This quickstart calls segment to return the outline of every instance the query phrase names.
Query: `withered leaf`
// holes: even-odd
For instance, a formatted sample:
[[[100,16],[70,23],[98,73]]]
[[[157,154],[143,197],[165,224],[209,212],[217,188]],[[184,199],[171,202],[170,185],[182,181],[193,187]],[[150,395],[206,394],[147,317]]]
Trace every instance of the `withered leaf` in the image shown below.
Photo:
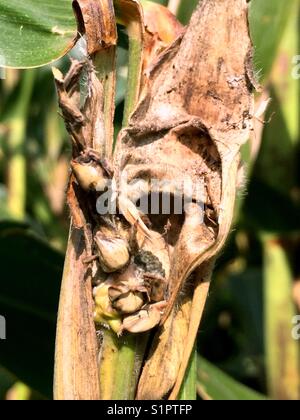
[[[207,264],[215,258],[227,239],[232,221],[236,192],[237,173],[240,162],[240,147],[247,141],[252,125],[254,102],[251,85],[248,74],[249,59],[252,49],[248,25],[248,5],[246,0],[202,0],[197,8],[185,33],[164,51],[149,71],[149,82],[137,107],[130,119],[128,127],[122,131],[114,163],[117,184],[126,173],[129,183],[138,179],[185,179],[190,178],[194,185],[204,185],[202,198],[205,205],[203,224],[197,222],[196,214],[186,213],[180,224],[175,222],[169,233],[173,243],[168,244],[172,250],[170,260],[171,272],[169,278],[169,304],[164,317],[165,325],[159,330],[141,378],[138,391],[139,398],[163,397],[171,391],[176,381],[176,393],[179,389],[183,377],[174,378],[162,388],[163,376],[171,367],[166,358],[164,368],[156,370],[156,387],[149,390],[146,383],[153,367],[165,352],[165,342],[158,339],[165,334],[171,336],[172,321],[177,312],[179,292],[196,269],[200,279],[207,279]],[[194,324],[174,344],[182,355],[176,366],[177,373],[187,366],[200,319],[191,312],[188,316]],[[130,197],[135,198],[138,192],[132,188]],[[162,233],[162,226],[155,226]],[[198,310],[193,304],[193,312]],[[201,266],[205,272],[201,274]],[[154,217],[150,220],[155,223]]]
[[[180,304],[180,308],[173,317],[169,317],[166,323],[166,328],[159,334],[155,336],[150,353],[142,372],[138,388],[136,400],[159,400],[167,396],[169,390],[173,387],[178,375],[178,368],[182,360],[184,348],[182,345],[177,345],[188,335],[189,317],[191,306],[191,301],[187,299]]]
[[[72,218],[64,273],[61,291],[56,344],[54,393],[55,399],[74,400],[95,400],[100,399],[98,364],[98,346],[93,316],[94,308],[91,269],[83,262],[92,252],[92,234],[90,225],[93,220],[91,209],[92,205],[87,198],[87,193],[79,188],[74,175],[72,173],[67,194]],[[73,2],[79,25],[79,36],[86,35],[88,54],[86,60],[81,62],[73,61],[68,74],[64,77],[58,70],[53,69],[58,93],[59,103],[67,128],[72,140],[73,152],[73,159],[77,158],[82,152],[91,147],[103,158],[111,156],[113,137],[113,108],[115,91],[114,72],[115,51],[117,38],[115,17],[112,0],[79,0]],[[83,107],[80,106],[80,78],[85,69],[88,81],[88,93]],[[103,62],[107,64],[100,76],[96,73],[93,62],[101,59],[100,54],[104,54]],[[104,96],[109,97],[110,101],[104,102]],[[105,77],[108,71],[110,77]]]
[[[73,0],[73,6],[78,22],[78,26],[79,36],[86,35],[88,50],[88,54],[91,56],[100,51],[117,43],[117,36],[115,18],[113,4],[111,0]]]
[[[142,24],[141,26],[141,22],[143,22],[143,9],[139,0],[114,0],[114,4],[116,12],[119,22],[127,27],[131,25],[136,27],[135,31],[140,32],[140,38],[143,38],[144,28]],[[130,33],[132,28],[129,28]]]
[[[137,389],[137,399],[176,399],[188,363],[206,301],[213,264],[229,233],[232,221],[236,192],[237,174],[240,162],[240,147],[248,138],[252,125],[254,104],[252,89],[250,61],[252,46],[249,34],[247,0],[202,0],[185,31],[169,15],[165,31],[158,25],[148,24],[145,32],[140,2],[136,0],[115,0],[116,11],[126,25],[130,39],[137,40],[140,53],[146,38],[144,90],[126,128],[121,131],[113,161],[113,179],[117,186],[119,205],[126,217],[119,218],[120,228],[115,227],[129,243],[129,226],[135,227],[135,246],[130,249],[131,255],[142,252],[151,256],[151,264],[162,279],[161,302],[152,301],[149,307],[156,309],[147,320],[147,305],[142,307],[145,296],[149,300],[149,292],[143,283],[139,289],[128,291],[131,299],[137,291],[140,302],[130,300],[129,318],[118,317],[118,323],[123,322],[123,328],[134,332],[145,331],[145,325],[158,325],[162,307],[164,312],[144,365]],[[95,331],[91,318],[93,303],[91,299],[91,273],[83,266],[82,255],[89,256],[92,246],[90,225],[103,230],[101,224],[92,213],[89,197],[79,190],[73,177],[69,193],[74,222],[81,230],[72,229],[62,293],[57,350],[56,375],[56,396],[61,397],[69,396],[73,399],[96,399],[99,393],[95,363],[96,345],[92,337]],[[112,100],[114,96],[115,24],[111,0],[76,0],[74,4],[79,23],[79,31],[86,33],[89,56],[86,65],[89,75],[89,94],[82,110],[78,102],[78,82],[80,73],[75,63],[65,78],[56,71],[55,75],[61,109],[73,142],[73,158],[92,146],[102,157],[111,157],[107,150],[112,141]],[[141,189],[136,181],[144,180],[146,187],[152,179],[172,183],[151,185],[150,192],[160,196],[172,192],[173,202],[181,194],[188,195],[188,203],[180,215],[171,209],[166,213],[142,215],[133,204],[147,196],[150,191]],[[139,96],[142,61],[137,68],[135,97]],[[91,376],[93,384],[84,391],[88,378],[83,369],[93,369]],[[117,291],[123,299],[124,290],[128,285],[125,279]],[[71,359],[66,361],[67,370],[63,373],[64,361],[72,345]],[[120,272],[112,274],[113,285],[118,283]],[[63,333],[68,326],[71,328],[65,344]],[[189,180],[193,187],[186,192],[184,183]],[[97,76],[93,66],[96,62],[101,74]],[[108,71],[112,78],[107,86],[105,82]],[[81,248],[83,235],[86,239],[85,250]],[[128,195],[124,196],[124,177]],[[65,377],[70,391],[64,388]],[[100,67],[104,56],[107,64]],[[128,265],[137,263],[133,257]],[[84,357],[89,358],[89,363],[82,362]],[[131,311],[141,307],[141,313]],[[99,130],[99,126],[105,127],[105,132]],[[83,288],[83,276],[87,280]],[[112,287],[113,299],[116,290]]]
[[[97,364],[97,352],[98,348],[96,340],[96,332],[93,317],[93,304],[91,292],[91,281],[87,278],[86,269],[81,257],[85,254],[85,249],[84,238],[81,230],[74,230],[71,232],[65,264],[65,270],[60,299],[60,304],[58,316],[55,363],[54,396],[55,400],[95,400],[99,399],[99,382]]]

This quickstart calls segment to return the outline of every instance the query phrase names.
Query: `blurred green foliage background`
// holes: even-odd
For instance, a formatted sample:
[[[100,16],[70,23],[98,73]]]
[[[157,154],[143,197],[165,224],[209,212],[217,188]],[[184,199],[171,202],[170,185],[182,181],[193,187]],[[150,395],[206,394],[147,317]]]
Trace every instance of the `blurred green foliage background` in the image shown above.
[[[300,399],[300,336],[297,341],[292,337],[293,319],[300,311],[300,211],[299,83],[300,73],[299,10],[300,2],[296,0],[251,0],[251,27],[256,51],[254,61],[263,90],[257,94],[257,107],[267,99],[272,98],[266,114],[256,120],[256,129],[243,151],[245,174],[241,178],[241,190],[238,201],[235,225],[227,245],[217,263],[209,300],[199,334],[198,346],[199,352],[199,397],[203,399]],[[0,313],[6,319],[7,340],[0,340],[0,399],[51,399],[56,315],[64,256],[68,233],[69,216],[65,203],[65,190],[68,179],[70,147],[62,120],[58,113],[56,96],[50,66],[32,70],[6,70],[0,83]],[[123,74],[126,67],[126,50],[119,48],[118,68],[120,76],[118,86],[116,110],[116,128],[121,126],[124,94]],[[197,0],[182,0],[177,10],[179,19],[186,24]],[[59,62],[60,68],[67,68],[69,61],[66,57]],[[168,1],[157,1],[166,5]]]

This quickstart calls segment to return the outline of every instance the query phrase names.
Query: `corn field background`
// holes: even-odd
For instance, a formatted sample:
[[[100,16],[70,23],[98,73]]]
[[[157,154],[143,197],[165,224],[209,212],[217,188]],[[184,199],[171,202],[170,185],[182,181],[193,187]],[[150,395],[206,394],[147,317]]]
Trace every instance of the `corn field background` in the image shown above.
[[[258,105],[267,99],[271,98],[266,114],[257,119],[255,132],[243,150],[244,168],[234,226],[229,240],[217,263],[210,294],[198,337],[197,388],[199,399],[228,400],[282,399],[300,400],[300,275],[300,106],[300,56],[299,33],[300,2],[296,0],[252,0],[250,19],[255,51],[254,62],[262,88],[256,96]],[[52,399],[54,352],[56,318],[65,251],[68,237],[69,216],[65,201],[65,191],[68,180],[70,149],[68,137],[58,111],[56,95],[50,65],[39,69],[27,70],[0,69],[0,216],[0,316],[6,319],[6,339],[0,339],[0,400]],[[124,102],[127,54],[125,41],[118,49],[118,80],[115,122],[116,132],[121,127]],[[169,5],[182,23],[186,24],[198,1],[183,0],[178,2],[169,1]],[[62,71],[69,65],[66,57],[57,64]],[[156,1],[168,6],[167,1]],[[78,48],[71,54],[78,54]]]

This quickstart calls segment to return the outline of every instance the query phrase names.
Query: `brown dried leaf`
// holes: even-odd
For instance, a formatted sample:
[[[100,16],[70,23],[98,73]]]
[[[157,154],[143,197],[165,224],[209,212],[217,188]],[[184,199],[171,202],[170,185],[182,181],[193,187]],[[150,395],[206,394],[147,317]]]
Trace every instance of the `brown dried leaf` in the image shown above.
[[[73,174],[72,174],[69,181],[69,185],[67,191],[67,203],[69,207],[72,219],[72,224],[74,228],[78,229],[82,229],[84,226],[86,222],[84,215],[80,206],[76,191],[78,189],[77,185],[76,180]]]
[[[100,51],[111,46],[115,46],[117,42],[117,35],[114,11],[112,0],[73,0],[73,7],[77,18],[79,35],[86,35],[88,50],[88,54],[91,56]]]
[[[140,32],[140,38],[144,37],[143,36],[143,27],[140,25],[143,20],[143,9],[139,0],[114,0],[114,4],[117,16],[118,16],[118,21],[126,27],[131,26],[135,27],[134,29],[138,32]],[[133,28],[129,28],[129,32],[133,30]]]
[[[86,192],[80,189],[73,174],[70,180],[67,195],[72,217],[71,227],[60,298],[60,305],[57,330],[54,391],[55,399],[72,400],[95,400],[100,399],[99,379],[97,358],[98,354],[98,346],[93,315],[94,304],[92,295],[91,270],[83,261],[92,254],[92,234],[90,226],[92,219],[91,205]],[[114,103],[114,71],[113,71],[117,34],[112,0],[79,0],[73,2],[79,23],[79,32],[86,35],[89,56],[82,62],[73,61],[68,74],[64,77],[57,69],[53,70],[58,93],[59,103],[73,146],[73,159],[77,158],[83,151],[90,147],[94,148],[101,157],[111,156],[113,134],[112,129],[113,114],[111,104],[104,103],[104,96],[109,94],[110,102]],[[83,109],[80,108],[80,80],[83,70],[87,72],[89,89]],[[104,72],[98,78],[92,61],[100,60],[100,55],[103,60]],[[108,85],[105,71],[109,72],[110,77]]]
[[[195,277],[196,279],[194,292],[192,300],[192,304],[189,319],[189,326],[188,333],[184,342],[184,353],[179,368],[175,384],[169,397],[170,400],[176,400],[181,388],[191,355],[195,342],[199,327],[204,311],[209,290],[212,272],[214,265],[215,259],[202,264],[195,272]]]
[[[140,379],[137,395],[138,399],[176,398],[190,357],[208,293],[210,276],[215,258],[226,241],[232,221],[241,146],[247,139],[252,126],[253,104],[250,61],[252,54],[247,17],[247,0],[202,0],[188,27],[166,48],[168,38],[173,40],[180,30],[171,18],[164,32],[160,25],[147,25],[152,31],[149,40],[154,42],[148,52],[149,62],[158,53],[155,44],[158,40],[165,49],[147,70],[147,83],[139,103],[130,119],[129,126],[121,132],[114,160],[114,176],[119,192],[124,191],[123,176],[127,176],[128,198],[119,193],[119,204],[133,223],[138,222],[136,244],[139,252],[150,251],[151,258],[159,269],[166,266],[167,304],[161,325],[158,329]],[[64,398],[69,391],[74,399],[96,399],[99,395],[95,367],[96,346],[92,336],[96,331],[91,323],[92,306],[90,276],[87,271],[86,289],[82,288],[85,268],[79,256],[90,256],[92,245],[89,224],[95,222],[91,213],[89,198],[72,179],[69,191],[69,200],[74,222],[82,231],[72,230],[62,292],[58,337],[56,371],[56,398]],[[111,136],[110,130],[103,135],[98,126],[112,127],[112,82],[108,93],[104,80],[96,76],[92,64],[87,60],[90,94],[82,111],[79,107],[78,96],[79,64],[74,63],[66,78],[56,71],[55,75],[61,108],[73,141],[75,158],[88,147],[97,148],[101,156],[108,156],[106,148]],[[144,180],[146,185],[152,179],[177,182],[172,186],[174,195],[185,192],[183,183],[189,178],[193,186],[189,193],[190,202],[183,214],[149,215],[146,226],[144,218],[128,200],[135,201],[148,194],[134,180]],[[109,8],[111,1],[74,1],[79,21],[88,38],[89,54],[107,50],[108,67],[104,67],[103,75],[113,66],[115,49],[112,19],[112,13],[101,15],[99,5]],[[116,5],[132,39],[137,39],[140,49],[144,38],[143,16],[139,0],[116,0]],[[159,322],[160,309],[165,307],[165,301],[149,305],[158,309],[149,317],[143,311],[142,330]],[[126,320],[130,323],[128,329],[138,333],[139,314],[135,313]],[[167,194],[170,188],[152,186],[151,192]],[[74,323],[64,344],[63,335],[71,318]],[[92,385],[86,386],[87,376],[82,368],[91,369]],[[128,231],[128,224],[121,220],[121,231]],[[96,54],[93,61],[99,64],[104,56]],[[100,47],[101,31],[106,28],[107,32]],[[81,247],[83,234],[86,239],[86,253]],[[86,366],[82,361],[82,357],[90,357]],[[64,360],[67,365],[67,372],[62,372]],[[103,102],[102,95],[109,96],[108,102]],[[83,341],[74,338],[78,332]],[[95,16],[102,27],[97,27]],[[72,349],[70,361],[66,359]],[[202,210],[199,201],[205,204]]]
[[[62,74],[59,69],[55,68],[52,69],[58,95],[59,105],[62,111],[62,115],[64,119],[66,127],[71,137],[73,148],[73,155],[77,155],[84,149],[85,145],[82,131],[85,121],[84,117],[80,109],[80,96],[78,92],[79,80],[84,64],[84,62],[72,61],[69,71],[65,77]]]
[[[170,323],[176,313],[179,293],[190,276],[198,269],[199,280],[208,279],[207,266],[215,258],[227,239],[232,221],[236,192],[237,173],[240,161],[240,147],[247,141],[252,125],[254,104],[251,84],[249,59],[253,53],[249,34],[247,14],[248,8],[246,0],[202,0],[197,8],[185,33],[162,53],[149,72],[149,82],[141,100],[131,118],[128,127],[121,134],[115,159],[116,181],[118,185],[126,172],[128,184],[137,179],[176,179],[179,185],[189,177],[195,185],[203,185],[202,200],[205,204],[203,224],[199,222],[196,205],[190,207],[181,220],[173,221],[167,241],[170,250],[169,303],[164,316],[165,330],[161,333],[171,336]],[[201,315],[195,303],[189,316],[191,321],[187,335],[175,344],[176,350],[182,357],[177,367],[179,374],[174,392],[178,392],[193,346]],[[144,396],[148,368],[166,355],[165,343],[157,339],[157,344],[148,361],[139,386],[138,397]],[[161,398],[169,392],[175,384],[175,379],[170,380],[169,389],[160,387],[167,368],[156,369],[156,387],[146,392],[147,397]],[[164,224],[159,225],[157,216],[150,220],[162,234]],[[135,191],[133,186],[130,199],[141,198],[141,192]],[[194,191],[190,198],[194,199]],[[195,299],[200,299],[197,293]]]
[[[299,311],[300,309],[300,281],[298,280],[297,280],[294,285],[293,290],[293,294],[294,300],[298,308]]]
[[[89,93],[82,112],[84,113],[86,123],[82,130],[82,135],[85,140],[85,148],[92,148],[100,153],[101,156],[105,156],[107,147],[106,144],[105,128],[104,115],[104,97],[103,86],[97,76],[93,68],[90,68],[88,75],[88,79]]]
[[[139,383],[136,400],[159,400],[166,396],[175,383],[178,373],[179,368],[183,355],[184,347],[177,344],[185,341],[188,332],[189,318],[191,307],[191,301],[187,299],[180,304],[180,308],[174,316],[169,318],[166,323],[164,331],[155,335],[149,357],[143,369]]]
[[[91,282],[86,273],[86,267],[81,260],[85,253],[84,248],[84,237],[81,230],[72,230],[70,237],[67,255],[65,265],[58,317],[56,347],[54,389],[54,396],[55,400],[98,400],[100,394],[97,362],[98,350],[96,339],[96,332],[93,317],[93,302],[91,290],[92,290]]]

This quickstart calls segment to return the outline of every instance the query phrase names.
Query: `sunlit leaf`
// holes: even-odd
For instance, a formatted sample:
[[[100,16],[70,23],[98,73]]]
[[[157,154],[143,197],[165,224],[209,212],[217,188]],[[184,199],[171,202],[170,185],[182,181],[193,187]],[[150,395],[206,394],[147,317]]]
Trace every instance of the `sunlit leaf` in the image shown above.
[[[72,2],[69,0],[47,0],[43,1],[29,0],[0,0],[0,65],[2,66],[22,68],[40,66],[53,61],[64,55],[73,45],[76,37],[77,27],[72,9]]]
[[[255,48],[255,64],[257,69],[262,77],[262,79],[268,76],[277,53],[279,45],[291,11],[295,1],[293,0],[252,0],[250,4],[250,26]]]
[[[214,400],[230,400],[234,401],[243,400],[243,401],[250,400],[266,400],[267,398],[236,381],[217,367],[213,365],[203,358],[199,356],[198,361],[198,392],[203,399]]]

